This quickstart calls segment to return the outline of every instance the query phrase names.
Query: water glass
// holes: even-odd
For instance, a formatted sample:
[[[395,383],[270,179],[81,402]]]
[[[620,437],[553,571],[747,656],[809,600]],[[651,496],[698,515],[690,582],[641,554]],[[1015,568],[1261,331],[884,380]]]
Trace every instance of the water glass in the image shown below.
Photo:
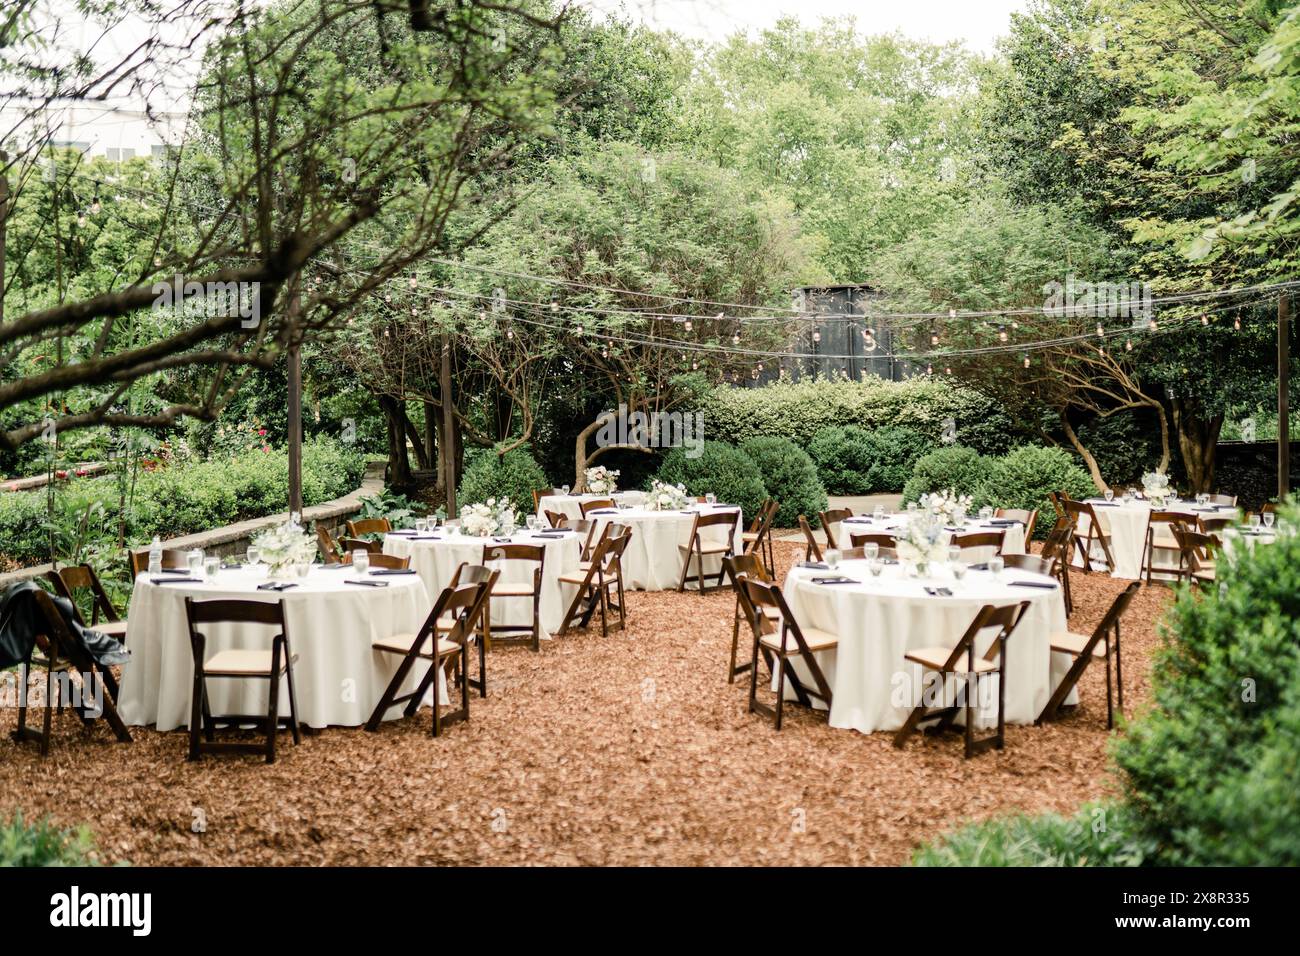
[[[1003,558],[996,555],[989,560],[988,565],[989,569],[995,578],[1000,576],[1005,566]]]
[[[1257,513],[1252,513],[1249,518],[1249,524],[1252,530],[1258,530],[1261,523],[1261,516]]]
[[[968,568],[964,562],[958,560],[951,563],[950,568],[955,582],[961,582],[964,578],[967,572]]]
[[[951,545],[947,548],[947,554],[948,562],[952,567],[961,564],[961,549],[959,546]]]
[[[828,549],[825,553],[826,563],[831,570],[837,570],[842,556],[840,550],[836,549]]]
[[[539,522],[537,515],[533,514],[528,514],[526,518],[526,524],[529,531],[534,532],[538,530]]]
[[[716,505],[716,494],[711,492],[706,494],[706,503],[710,506]]]
[[[206,557],[203,563],[204,577],[209,581],[214,581],[216,578],[220,569],[221,562],[220,557],[213,556]]]
[[[1266,529],[1272,529],[1276,515],[1272,512],[1264,512],[1262,516],[1263,523]]]
[[[915,513],[918,509],[918,503],[914,501],[908,503],[907,509],[910,514]]]
[[[257,565],[260,560],[260,549],[254,545],[250,545],[246,551],[246,560],[249,565]]]
[[[416,532],[422,534],[428,532],[428,520],[425,518],[417,518],[415,521],[415,528]]]
[[[368,572],[370,565],[370,555],[368,551],[364,549],[355,549],[351,551],[353,567],[355,571],[360,574],[364,574]]]
[[[868,561],[868,568],[872,577],[877,579],[880,575],[884,566],[883,561],[877,557]]]
[[[567,496],[570,494],[570,490],[571,486],[567,484],[563,484],[560,489],[561,496]]]
[[[294,571],[299,579],[306,579],[309,575],[311,568],[311,562],[302,562],[294,565]]]
[[[198,576],[203,572],[204,552],[200,549],[194,549],[187,553],[187,564],[189,573],[193,576]]]
[[[868,560],[875,560],[879,555],[879,544],[874,542],[870,542],[863,545],[864,557]]]
[[[876,505],[873,511],[873,519],[878,522],[884,520],[885,511],[882,505]]]
[[[1114,495],[1114,490],[1108,487],[1103,492],[1104,500],[1108,502],[1113,501]]]

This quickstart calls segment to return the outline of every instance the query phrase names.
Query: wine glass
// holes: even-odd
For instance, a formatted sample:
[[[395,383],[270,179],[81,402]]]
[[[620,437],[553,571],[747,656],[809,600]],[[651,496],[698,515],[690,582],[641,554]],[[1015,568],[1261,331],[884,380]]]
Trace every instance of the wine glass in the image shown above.
[[[1114,497],[1114,492],[1112,488],[1107,487],[1103,493],[1104,498],[1107,503],[1112,502]]]
[[[947,549],[947,556],[949,565],[954,567],[961,564],[961,549],[959,546],[951,545]]]
[[[189,573],[193,576],[197,576],[201,574],[203,570],[204,558],[203,550],[195,548],[188,552],[187,557],[187,564]]]
[[[1252,513],[1249,518],[1249,524],[1252,531],[1258,531],[1261,523],[1261,516],[1257,513]]]
[[[528,514],[526,517],[526,523],[527,527],[530,532],[537,532],[539,523],[537,515],[533,514]]]
[[[883,520],[885,516],[885,508],[881,505],[876,505],[872,513],[873,520],[878,522]]]
[[[875,578],[879,578],[884,566],[883,561],[877,557],[869,560],[868,563],[868,568],[872,577]]]
[[[863,549],[864,557],[868,560],[873,560],[877,558],[879,554],[879,544],[874,542],[870,542],[863,545]]]
[[[570,490],[571,486],[569,484],[565,484],[561,486],[560,491],[562,496],[567,496],[570,494]]]
[[[952,562],[950,566],[954,581],[958,583],[962,582],[967,572],[968,568],[964,562],[958,560]]]
[[[370,565],[370,556],[369,551],[362,549],[354,549],[351,553],[354,570],[359,574],[364,574],[368,572]]]
[[[255,545],[249,545],[246,551],[246,560],[249,565],[257,565],[260,560],[260,549]]]
[[[1271,530],[1274,524],[1275,516],[1274,512],[1263,512],[1262,517],[1263,523],[1266,528]]]
[[[210,582],[215,581],[220,569],[221,559],[215,556],[205,558],[203,563],[204,577]]]
[[[828,549],[825,553],[826,564],[833,571],[838,568],[842,556],[840,550],[836,549]]]
[[[1003,558],[998,554],[989,559],[988,566],[990,571],[995,579],[999,578],[1005,566]]]
[[[718,496],[711,491],[703,497],[706,503],[707,502],[709,507],[711,508],[718,503]]]

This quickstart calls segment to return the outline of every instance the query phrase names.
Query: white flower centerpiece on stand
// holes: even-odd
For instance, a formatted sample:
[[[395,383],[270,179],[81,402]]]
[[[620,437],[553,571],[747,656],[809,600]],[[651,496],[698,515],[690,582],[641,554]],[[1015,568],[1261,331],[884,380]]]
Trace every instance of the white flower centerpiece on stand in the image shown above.
[[[490,498],[485,502],[463,506],[460,513],[460,530],[465,536],[486,537],[498,534],[513,534],[517,526],[517,518],[514,508],[507,498]]]
[[[935,512],[918,511],[908,522],[896,539],[896,548],[899,558],[912,564],[917,576],[925,578],[932,563],[939,563],[946,559],[947,549],[943,533],[943,523]]]
[[[1171,494],[1168,475],[1163,472],[1153,471],[1142,475],[1142,483],[1144,496],[1156,506],[1163,507],[1167,502]]]
[[[598,495],[613,495],[617,489],[617,480],[621,473],[617,470],[610,470],[603,466],[597,466],[584,470],[584,482],[586,490],[590,493]]]
[[[653,480],[646,504],[651,510],[660,511],[681,510],[686,507],[688,499],[684,485],[680,484],[674,485],[657,480]]]
[[[945,524],[961,524],[969,512],[973,499],[968,495],[957,495],[950,488],[922,495],[920,499],[920,508]]]
[[[308,566],[314,561],[317,551],[317,541],[295,521],[290,520],[276,527],[267,530],[256,536],[253,541],[259,552],[260,558],[268,567],[269,576],[273,580],[284,580],[294,576],[296,568]]]

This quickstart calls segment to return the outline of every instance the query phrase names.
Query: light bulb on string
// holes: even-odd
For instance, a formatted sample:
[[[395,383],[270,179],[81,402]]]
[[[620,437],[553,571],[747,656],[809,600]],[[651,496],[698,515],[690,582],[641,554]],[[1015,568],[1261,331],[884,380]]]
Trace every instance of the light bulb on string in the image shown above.
[[[1154,315],[1152,315],[1149,320],[1148,324],[1148,328],[1150,332],[1156,332],[1158,329],[1158,324],[1156,319]]]
[[[933,374],[933,365],[927,362],[926,375],[931,377]]]
[[[732,340],[733,345],[739,345],[740,341],[740,336],[738,331],[733,333]]]
[[[812,334],[812,341],[815,343],[820,343],[821,339],[821,333],[819,329],[815,329]]]
[[[508,340],[514,340],[514,334],[513,327],[508,327],[506,334]]]
[[[999,337],[999,341],[1004,343],[1008,341],[1008,334],[1007,330],[1005,326],[999,326],[998,337]]]
[[[699,365],[697,361],[692,361],[691,365],[692,371],[698,371]]]
[[[934,324],[931,324],[930,331],[930,345],[934,347],[938,346],[940,342],[939,336],[937,328]]]
[[[1241,320],[1239,315],[1234,318],[1234,330],[1239,331],[1241,330]]]
[[[683,323],[684,330],[687,332],[691,332],[693,329],[693,324],[691,319],[686,318]]]
[[[1133,347],[1131,339],[1126,339],[1125,346],[1126,351],[1131,352],[1133,349]]]
[[[1104,328],[1101,322],[1098,322],[1096,328],[1096,333],[1099,337],[1104,338],[1105,334]]]
[[[1020,326],[1017,320],[1012,320],[1011,325],[1012,330],[1018,330]]]
[[[578,322],[575,327],[576,334],[580,336],[584,335],[584,326],[582,322]]]
[[[558,302],[553,298],[551,298],[549,306],[550,312],[553,314],[557,314],[559,310]]]
[[[411,276],[408,281],[409,281],[409,287],[413,290],[418,289],[418,280],[416,276]]]
[[[93,199],[90,209],[90,213],[93,215],[97,215],[102,211],[102,206],[98,195],[96,194]]]
[[[77,221],[78,226],[82,228],[86,227],[87,223],[87,218],[86,213],[83,211],[79,213]]]
[[[1202,314],[1201,319],[1201,324],[1204,326],[1208,326],[1209,322],[1209,318],[1207,314]]]
[[[1024,368],[1028,369],[1031,365],[1031,361],[1030,356],[1027,351],[1023,356],[1023,364]]]

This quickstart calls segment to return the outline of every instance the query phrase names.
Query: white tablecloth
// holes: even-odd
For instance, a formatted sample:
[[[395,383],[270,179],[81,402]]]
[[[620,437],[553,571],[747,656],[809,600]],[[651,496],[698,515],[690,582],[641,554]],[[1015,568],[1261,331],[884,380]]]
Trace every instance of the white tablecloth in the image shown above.
[[[1069,656],[1050,652],[1050,634],[1067,628],[1062,591],[1010,586],[1010,581],[1050,581],[1045,577],[1021,571],[1004,571],[998,580],[987,572],[969,571],[962,583],[954,582],[946,568],[932,573],[929,579],[909,578],[901,565],[886,566],[880,578],[872,579],[865,561],[848,561],[835,572],[859,580],[861,584],[815,585],[810,578],[833,573],[793,567],[782,589],[797,623],[838,634],[838,647],[816,655],[834,696],[828,720],[832,727],[855,729],[864,733],[896,730],[902,725],[920,693],[922,668],[904,660],[905,651],[928,646],[954,647],[983,604],[1001,605],[1027,600],[1031,605],[1007,643],[1006,719],[1010,723],[1033,723],[1070,665]],[[991,705],[980,710],[979,727],[996,723],[997,676],[982,678]],[[952,587],[953,597],[933,597],[923,592],[926,585]],[[979,654],[987,648],[987,638],[975,648]],[[796,663],[802,678],[807,672]]]
[[[1147,500],[1135,499],[1127,503],[1117,499],[1111,503],[1090,499],[1086,502],[1091,504],[1103,529],[1112,536],[1110,546],[1115,565],[1111,572],[1112,577],[1134,580],[1144,577],[1142,570],[1147,531],[1153,507]],[[1197,506],[1193,503],[1173,502],[1158,510],[1178,511],[1210,517],[1238,517],[1239,512],[1233,507]],[[1177,567],[1179,560],[1179,551],[1175,548],[1155,548],[1155,563],[1156,567]],[[1099,544],[1093,546],[1094,567],[1105,568],[1105,558]],[[1090,523],[1088,517],[1080,517],[1077,534],[1080,539],[1086,536]],[[1081,567],[1082,562],[1077,546],[1073,551],[1072,564]],[[1153,578],[1160,579],[1173,576],[1156,574]]]
[[[428,592],[430,608],[442,590],[448,586],[456,570],[463,563],[481,565],[485,543],[498,544],[495,539],[457,535],[441,529],[427,537],[415,537],[398,534],[385,535],[384,553],[411,559],[411,567],[417,571]],[[544,639],[561,626],[568,601],[572,601],[572,590],[562,589],[558,576],[577,571],[581,557],[582,538],[576,533],[547,538],[524,531],[511,537],[511,543],[545,546],[546,554],[543,569],[540,619]],[[531,623],[532,603],[528,598],[492,598],[491,618],[493,625],[523,625]],[[502,572],[499,583],[531,584],[534,563],[519,560],[488,563]]]
[[[678,548],[689,544],[695,512],[655,511],[639,508],[621,509],[617,514],[591,514],[591,519],[598,521],[594,541],[602,534],[607,523],[615,521],[632,527],[632,538],[623,557],[623,568],[626,587],[650,591],[675,589],[679,583],[684,555]],[[743,550],[741,513],[738,509],[716,508],[699,505],[700,512],[732,511],[736,516],[734,546],[738,553]],[[726,541],[727,527],[713,526],[702,530],[703,541]],[[704,562],[706,586],[710,586],[709,575],[716,576],[720,568],[720,558],[706,556]],[[692,574],[687,583],[688,588],[693,588],[696,582],[694,561],[692,561]]]
[[[842,522],[832,524],[831,531],[841,548],[850,548],[851,534],[882,533],[897,535],[904,529],[911,516],[906,512],[887,514],[878,522],[872,515],[855,516]],[[1017,522],[1007,525],[993,525],[977,519],[968,519],[959,533],[945,527],[944,533],[945,541],[950,539],[954,533],[968,534],[1005,531],[1002,554],[1025,554],[1025,526]],[[978,550],[971,558],[977,561],[986,560],[993,553],[991,548]]]
[[[337,570],[315,566],[306,580],[283,592],[257,591],[256,586],[267,581],[265,568],[222,570],[214,582],[154,585],[147,574],[137,577],[130,606],[130,662],[124,667],[119,704],[121,716],[128,725],[156,724],[160,732],[189,726],[193,665],[184,598],[284,601],[290,648],[299,658],[294,671],[300,721],[311,727],[356,726],[365,723],[400,662],[400,656],[373,651],[371,639],[417,631],[432,607],[417,575],[375,578],[389,583],[385,588],[348,585],[344,581],[357,575],[349,568]],[[206,682],[213,713],[255,714],[266,712],[267,681],[220,678]],[[270,649],[274,631],[267,626],[206,625],[207,657],[222,649]],[[402,692],[414,690],[428,666],[416,665]],[[289,715],[287,685],[280,686],[280,713]],[[440,700],[447,701],[445,683],[439,690]],[[391,708],[390,717],[401,716],[401,708]]]
[[[602,500],[608,500],[612,497],[616,504],[634,506],[639,506],[644,503],[645,493],[638,491],[620,491],[611,496],[590,494],[574,495],[552,495],[542,496],[539,501],[541,512],[538,516],[547,524],[545,512],[550,511],[564,514],[572,520],[582,519],[581,503]]]

